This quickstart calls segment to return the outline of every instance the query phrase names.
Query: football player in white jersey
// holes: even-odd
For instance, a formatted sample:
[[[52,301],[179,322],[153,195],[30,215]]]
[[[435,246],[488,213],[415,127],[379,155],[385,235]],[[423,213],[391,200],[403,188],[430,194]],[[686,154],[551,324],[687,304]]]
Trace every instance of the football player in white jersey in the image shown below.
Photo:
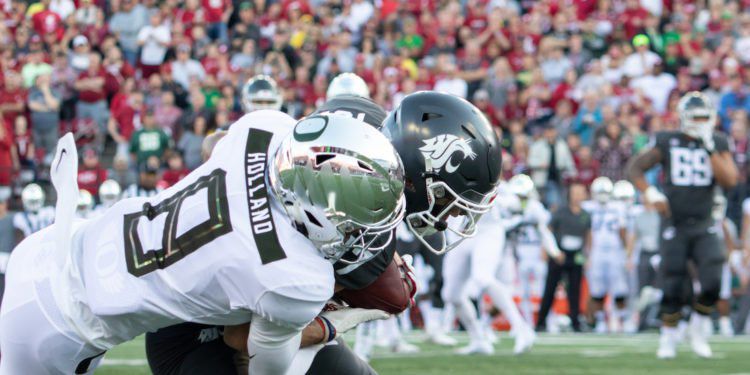
[[[249,369],[252,374],[284,374],[300,345],[300,331],[319,313],[334,291],[332,261],[356,264],[379,254],[403,216],[403,168],[397,154],[386,138],[370,126],[343,116],[312,116],[294,125],[294,120],[279,112],[259,111],[242,117],[218,144],[210,159],[174,186],[151,198],[130,199],[114,206],[103,215],[66,231],[76,207],[58,199],[58,224],[23,241],[10,258],[7,290],[0,313],[0,344],[3,349],[0,374],[92,373],[106,350],[147,331],[184,321],[229,325],[252,321],[247,345],[251,359]],[[58,191],[75,192],[76,151],[70,134],[62,139],[51,171]],[[57,348],[41,351],[41,346]]]
[[[592,244],[588,262],[588,273],[587,277],[592,301],[592,310],[595,320],[595,332],[605,334],[608,330],[604,308],[604,299],[608,295],[615,300],[615,308],[610,319],[614,331],[618,331],[622,321],[627,317],[626,300],[628,289],[626,274],[626,255],[625,251],[626,235],[626,215],[622,204],[612,199],[613,185],[610,179],[606,177],[598,177],[592,182],[591,189],[592,201],[584,202],[582,207],[591,214],[592,230]]]
[[[620,180],[614,183],[613,188],[612,196],[614,200],[621,203],[625,214],[626,224],[626,239],[625,243],[626,255],[626,275],[628,286],[628,307],[633,309],[627,314],[628,318],[623,321],[623,331],[626,333],[635,333],[638,329],[638,315],[635,310],[636,302],[639,298],[638,293],[639,289],[638,280],[638,270],[636,266],[638,263],[639,252],[636,248],[635,234],[636,228],[636,221],[644,210],[643,206],[636,202],[635,188],[628,180]]]
[[[341,73],[332,80],[327,90],[326,96],[326,100],[330,100],[336,97],[339,97],[343,95],[351,95],[366,98],[370,98],[369,88],[363,79],[356,74],[346,72],[348,73]]]
[[[99,188],[98,193],[100,204],[96,205],[93,214],[97,216],[104,213],[108,209],[120,200],[122,191],[120,186],[118,182],[114,180],[109,179],[104,181]]]
[[[81,219],[85,219],[90,218],[93,212],[94,204],[93,196],[86,190],[80,190],[76,210],[76,218]]]
[[[46,196],[41,186],[35,183],[29,183],[22,191],[21,198],[23,206],[23,211],[16,213],[13,218],[13,224],[16,229],[16,237],[18,242],[36,232],[52,224],[54,220],[54,208],[44,205]]]
[[[455,306],[456,314],[470,336],[470,343],[467,347],[459,349],[458,354],[492,354],[494,350],[491,344],[491,339],[477,318],[477,313],[469,298],[471,288],[477,289],[480,293],[486,293],[491,297],[493,302],[507,317],[516,335],[514,349],[514,354],[520,354],[530,349],[535,339],[535,334],[532,328],[522,317],[512,298],[512,294],[509,288],[496,278],[496,273],[503,259],[503,253],[506,248],[506,232],[515,228],[524,220],[526,211],[522,207],[535,206],[537,201],[530,199],[535,186],[527,175],[517,175],[510,180],[507,185],[501,188],[491,211],[483,216],[478,223],[478,233],[476,237],[467,240],[446,255],[443,273],[444,283],[442,294],[444,299]],[[558,249],[551,234],[545,242],[551,239],[553,243],[549,248]],[[536,218],[530,209],[528,219]],[[539,220],[539,226],[547,225]]]
[[[275,110],[280,110],[283,103],[283,99],[275,80],[269,76],[265,75],[256,75],[250,79],[242,88],[241,97],[241,104],[244,112],[249,113],[254,111],[266,109]]]
[[[719,331],[722,336],[727,337],[731,337],[735,335],[730,316],[731,309],[730,304],[730,299],[732,295],[732,273],[729,262],[731,255],[735,248],[735,239],[737,236],[737,231],[733,224],[726,216],[727,200],[721,191],[716,191],[714,197],[714,206],[712,212],[712,216],[715,221],[715,229],[718,236],[721,241],[721,245],[725,248],[726,259],[722,267],[721,285],[720,289],[719,298],[717,302],[717,310],[719,314]],[[713,333],[713,322],[707,320],[710,333]]]
[[[563,254],[559,250],[548,225],[551,216],[549,212],[538,199],[533,199],[536,194],[532,180],[525,175],[517,175],[512,178],[509,184],[512,193],[520,199],[520,210],[516,213],[518,224],[512,223],[506,229],[508,239],[506,244],[515,255],[517,261],[517,275],[520,287],[521,305],[521,311],[528,324],[534,325],[533,304],[533,297],[540,299],[544,291],[547,269],[547,265],[542,256],[542,250],[546,251],[549,256],[561,263]]]

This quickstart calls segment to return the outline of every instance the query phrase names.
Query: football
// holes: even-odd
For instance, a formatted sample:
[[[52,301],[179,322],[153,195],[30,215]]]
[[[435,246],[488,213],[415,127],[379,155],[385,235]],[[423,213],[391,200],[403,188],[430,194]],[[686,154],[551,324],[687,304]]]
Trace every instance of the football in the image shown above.
[[[353,307],[382,310],[392,314],[397,314],[405,310],[410,305],[410,286],[407,280],[403,278],[395,259],[394,259],[380,276],[380,277],[367,287],[359,290],[343,290],[336,294],[345,302]]]

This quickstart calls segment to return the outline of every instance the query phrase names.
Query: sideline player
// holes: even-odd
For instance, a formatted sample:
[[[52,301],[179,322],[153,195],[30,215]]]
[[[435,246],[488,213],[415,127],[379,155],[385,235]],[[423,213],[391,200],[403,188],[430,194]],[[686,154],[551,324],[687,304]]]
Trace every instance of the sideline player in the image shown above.
[[[213,324],[236,324],[253,320],[248,339],[251,374],[284,373],[300,346],[300,331],[319,313],[334,290],[332,261],[359,263],[381,252],[403,215],[403,170],[399,157],[386,138],[363,122],[341,116],[314,116],[298,122],[276,111],[259,111],[242,117],[220,142],[209,160],[175,185],[153,198],[130,199],[114,206],[101,217],[66,231],[75,210],[62,197],[75,190],[76,151],[70,134],[62,139],[52,169],[56,188],[61,191],[56,225],[25,240],[10,257],[8,287],[0,314],[0,343],[3,349],[0,374],[35,373],[91,373],[107,349],[147,331],[185,321]],[[40,350],[43,345],[57,350]]]
[[[611,330],[618,333],[622,321],[627,318],[626,301],[628,287],[626,273],[626,213],[622,204],[612,199],[613,185],[610,179],[606,177],[598,177],[591,183],[591,195],[593,199],[584,203],[582,207],[590,214],[592,223],[591,238],[592,242],[587,271],[591,297],[592,311],[595,323],[595,332],[600,333],[605,333]],[[609,317],[609,329],[607,323],[606,314],[604,310],[604,302],[607,295],[614,300],[615,307]]]
[[[664,359],[675,358],[679,336],[677,325],[681,318],[680,310],[683,305],[691,303],[694,311],[691,315],[689,329],[692,349],[700,357],[712,356],[703,328],[718,300],[721,281],[721,270],[724,259],[719,240],[714,229],[711,214],[714,190],[717,185],[727,189],[736,185],[738,172],[725,136],[714,131],[718,114],[710,100],[701,92],[690,92],[681,98],[678,104],[681,130],[656,133],[650,146],[631,161],[627,169],[629,178],[649,203],[653,204],[662,215],[661,254],[660,271],[663,281],[663,296],[661,304],[662,327],[657,357]],[[695,261],[702,290],[693,301],[685,301],[684,287],[688,281],[687,260]],[[644,173],[658,164],[663,167],[665,179],[662,193],[654,186],[650,186],[644,177]]]
[[[34,233],[51,225],[54,220],[55,213],[52,207],[44,205],[46,196],[41,186],[35,183],[29,183],[22,191],[21,198],[23,207],[23,211],[15,213],[13,219],[13,224],[16,230],[16,243],[17,243]]]

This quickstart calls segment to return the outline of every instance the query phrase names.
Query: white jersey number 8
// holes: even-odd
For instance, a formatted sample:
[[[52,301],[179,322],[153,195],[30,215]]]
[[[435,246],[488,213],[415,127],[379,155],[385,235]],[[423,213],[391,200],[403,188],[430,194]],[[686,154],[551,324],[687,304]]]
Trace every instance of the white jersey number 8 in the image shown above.
[[[712,183],[713,176],[708,154],[705,149],[695,149],[675,147],[670,150],[671,160],[670,166],[671,168],[671,181],[674,186],[708,186]]]

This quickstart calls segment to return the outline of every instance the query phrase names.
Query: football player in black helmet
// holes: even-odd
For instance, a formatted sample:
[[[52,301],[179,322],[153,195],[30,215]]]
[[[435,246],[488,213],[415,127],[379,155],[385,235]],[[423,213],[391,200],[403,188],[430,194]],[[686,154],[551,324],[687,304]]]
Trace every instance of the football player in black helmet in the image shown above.
[[[474,106],[464,99],[443,93],[423,91],[408,95],[385,121],[382,130],[389,138],[404,162],[406,176],[407,222],[410,229],[421,242],[435,253],[443,253],[455,247],[463,238],[470,237],[475,233],[477,219],[490,209],[501,174],[501,150],[497,136],[485,116]],[[457,240],[449,240],[446,232],[451,232]],[[460,217],[461,221],[447,220],[452,216]],[[428,237],[437,237],[436,241],[427,241]]]
[[[642,153],[632,160],[627,169],[630,180],[644,195],[645,200],[654,205],[662,215],[662,231],[660,247],[661,260],[659,269],[663,282],[663,296],[661,304],[661,312],[663,324],[657,357],[667,359],[675,357],[678,335],[676,326],[681,317],[682,305],[691,304],[695,313],[691,314],[689,331],[693,351],[701,357],[710,357],[712,353],[702,330],[719,297],[721,270],[724,258],[711,216],[714,193],[718,186],[727,189],[736,185],[738,172],[729,149],[726,137],[714,131],[717,113],[710,100],[701,92],[690,92],[681,98],[678,105],[681,127],[680,131],[662,132],[656,134],[650,146]],[[697,267],[701,290],[694,301],[688,301],[683,288],[689,284],[687,265],[689,259],[693,260]],[[655,186],[650,186],[643,174],[657,164],[663,166],[665,179],[662,193]]]
[[[263,109],[280,110],[282,105],[282,96],[274,79],[266,75],[257,75],[253,77],[243,86],[241,96],[241,104],[244,112],[247,113],[254,111]]]

